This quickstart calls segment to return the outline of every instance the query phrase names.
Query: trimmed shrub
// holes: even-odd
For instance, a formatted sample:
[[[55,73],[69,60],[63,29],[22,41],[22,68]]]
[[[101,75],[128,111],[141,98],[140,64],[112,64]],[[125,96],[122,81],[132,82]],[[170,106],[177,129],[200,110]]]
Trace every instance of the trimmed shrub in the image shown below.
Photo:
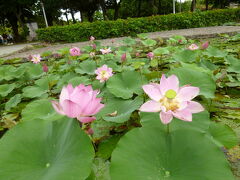
[[[221,25],[227,22],[238,21],[240,18],[240,8],[236,9],[215,10],[207,11],[190,13],[192,12],[174,14],[153,16],[149,17],[135,18],[129,18],[125,20],[121,19],[114,21],[97,21],[92,23],[86,22],[71,25],[63,26],[53,26],[48,28],[44,28],[37,30],[38,39],[44,41],[55,42],[62,41],[67,42],[71,42],[86,41],[92,35],[98,39],[102,39],[115,37],[128,36],[134,36],[139,33],[153,32],[166,30],[181,29],[200,27],[214,26]]]

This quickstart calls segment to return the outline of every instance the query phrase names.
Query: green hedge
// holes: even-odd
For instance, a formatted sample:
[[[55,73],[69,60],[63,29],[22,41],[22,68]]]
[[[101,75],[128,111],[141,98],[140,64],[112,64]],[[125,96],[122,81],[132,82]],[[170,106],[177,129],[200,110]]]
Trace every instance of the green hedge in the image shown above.
[[[91,23],[87,22],[64,26],[54,26],[37,30],[38,39],[44,41],[56,42],[60,41],[71,42],[86,41],[92,35],[98,39],[102,39],[115,37],[128,36],[134,36],[139,33],[152,32],[160,31],[164,30],[181,29],[200,27],[214,26],[221,25],[227,22],[239,21],[240,17],[240,8],[234,9],[216,10],[200,12],[190,13],[191,12],[186,13],[172,14],[138,18],[129,18],[125,20],[121,19],[114,21],[99,21]]]

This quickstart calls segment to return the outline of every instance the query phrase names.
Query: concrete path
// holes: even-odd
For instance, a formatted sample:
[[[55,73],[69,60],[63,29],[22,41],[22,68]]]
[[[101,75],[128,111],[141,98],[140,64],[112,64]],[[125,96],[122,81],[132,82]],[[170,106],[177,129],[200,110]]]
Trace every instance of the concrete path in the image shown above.
[[[174,35],[181,35],[190,38],[205,38],[214,37],[218,35],[219,34],[233,34],[240,33],[240,26],[217,26],[213,27],[196,28],[186,29],[177,30],[165,31],[148,33],[150,39],[151,38],[156,39],[160,37],[164,38],[168,38]],[[76,46],[80,48],[84,46],[89,45],[89,42],[77,42],[77,43],[55,44],[54,45],[48,44],[47,47],[30,50],[22,52],[15,52],[21,50],[21,46],[23,49],[27,46],[25,45],[16,45],[10,46],[0,47],[0,57],[4,57],[6,59],[27,57],[32,54],[40,54],[46,51],[50,51],[55,52],[60,49],[66,47],[71,47]],[[99,40],[104,46],[118,46],[122,44],[121,41],[125,37],[121,37],[119,38],[113,38],[109,39]]]
[[[18,52],[28,48],[32,47],[33,44],[36,44],[34,43],[26,43],[24,44],[8,45],[4,45],[0,46],[0,57],[8,56],[10,54]]]

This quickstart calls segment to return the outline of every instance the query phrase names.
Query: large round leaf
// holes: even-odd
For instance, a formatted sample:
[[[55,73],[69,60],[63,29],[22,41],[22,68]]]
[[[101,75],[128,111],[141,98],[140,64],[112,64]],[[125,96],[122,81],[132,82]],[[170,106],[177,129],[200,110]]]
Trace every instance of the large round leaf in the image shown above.
[[[119,123],[121,123],[129,120],[130,117],[132,112],[138,109],[141,105],[143,101],[144,100],[140,97],[136,97],[134,100],[130,99],[129,100],[125,100],[120,98],[113,98],[106,101],[105,106],[98,115],[99,116],[101,116],[104,120]]]
[[[6,96],[13,91],[13,90],[16,86],[16,84],[14,83],[12,84],[6,84],[0,85],[0,96],[5,97]]]
[[[96,67],[96,62],[90,60],[86,60],[86,61],[80,63],[79,65],[80,66],[76,68],[75,71],[76,73],[83,74],[89,74],[93,75],[95,73]]]
[[[198,52],[196,51],[187,50],[183,50],[183,51],[178,52],[173,55],[173,59],[176,61],[187,62],[195,62],[197,57],[198,57]]]
[[[28,86],[22,89],[23,93],[22,95],[23,97],[32,98],[40,97],[46,93],[47,93],[48,90],[41,88],[43,87],[35,86]]]
[[[83,180],[87,178],[91,170],[91,166],[94,155],[93,147],[87,135],[80,129],[79,124],[74,120],[65,118],[57,121],[48,121],[36,120],[20,123],[4,135],[0,142],[0,179],[5,180],[79,180]]]
[[[40,99],[42,100],[37,100],[30,103],[22,110],[22,120],[27,121],[34,119],[50,120],[54,120],[58,119],[62,117],[62,115],[57,114],[52,105],[50,101],[51,100],[45,99]]]
[[[146,81],[144,77],[141,78],[141,74],[139,72],[131,71],[125,71],[125,72],[117,74],[110,78],[107,83],[107,87],[111,93],[117,97],[120,97],[124,99],[128,99],[132,97],[134,93],[139,94],[140,94],[143,92],[141,86],[146,83]]]
[[[187,67],[179,67],[181,68],[176,68],[170,71],[170,74],[174,74],[179,78],[180,82],[181,85],[185,85],[190,84],[193,86],[199,87],[200,89],[200,95],[202,95],[206,97],[207,98],[213,98],[215,93],[216,87],[215,83],[211,75],[206,72],[201,71],[196,68],[197,69],[191,69]]]
[[[224,155],[218,147],[214,144],[202,133],[188,129],[183,129],[172,132],[168,135],[158,128],[144,128],[134,129],[123,137],[118,144],[112,155],[112,159],[110,171],[112,179],[117,180],[148,180],[146,179],[157,180],[167,179],[176,180],[201,180],[205,179],[218,180],[234,180],[233,176]]]
[[[223,146],[227,148],[231,148],[237,145],[238,143],[238,139],[235,132],[228,126],[224,124],[219,123],[215,123],[213,121],[210,125],[209,130],[210,134],[209,135],[212,140],[219,146],[221,147]]]
[[[209,113],[206,111],[198,113],[194,114],[193,113],[192,122],[188,122],[180,120],[176,118],[173,119],[169,126],[171,131],[179,129],[186,128],[193,129],[197,131],[204,132],[208,131],[210,124],[211,121],[210,120]],[[151,113],[141,112],[140,117],[141,115],[141,124],[145,127],[157,127],[157,126],[163,130],[166,129],[166,126],[161,123],[159,113]]]

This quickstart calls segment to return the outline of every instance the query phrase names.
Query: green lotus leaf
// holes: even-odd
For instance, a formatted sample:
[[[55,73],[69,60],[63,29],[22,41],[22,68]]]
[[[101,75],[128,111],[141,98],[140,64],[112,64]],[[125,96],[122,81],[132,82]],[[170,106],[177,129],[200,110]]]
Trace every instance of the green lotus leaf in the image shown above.
[[[84,180],[89,176],[94,155],[94,150],[88,137],[81,129],[77,121],[72,119],[64,118],[57,121],[50,121],[36,120],[20,123],[6,133],[0,141],[0,179],[9,180],[64,180],[68,179],[75,180]]]
[[[26,106],[22,111],[22,120],[24,121],[28,121],[34,119],[32,118],[36,119],[49,120],[54,120],[58,119],[62,117],[62,115],[57,114],[53,107],[49,99],[43,99],[39,100],[33,101]]]
[[[45,89],[41,87],[37,86],[30,86],[26,87],[22,89],[23,94],[22,95],[23,97],[32,98],[40,97],[46,93],[47,93],[48,90]]]
[[[170,53],[168,49],[166,48],[158,47],[160,48],[158,48],[153,51],[154,55],[158,56],[168,54]]]
[[[240,60],[232,56],[227,56],[226,59],[227,61],[230,65],[227,69],[228,72],[231,72],[240,73]]]
[[[210,124],[210,116],[208,112],[206,111],[198,113],[194,114],[193,115],[192,122],[188,122],[180,120],[176,118],[174,118],[170,124],[170,127],[171,131],[174,131],[178,129],[186,128],[193,129],[197,131],[204,132],[208,131]],[[141,124],[145,127],[155,127],[159,126],[164,132],[166,130],[166,126],[162,124],[160,118],[159,113],[151,113],[141,112],[140,117],[141,115]]]
[[[3,97],[7,96],[9,94],[16,88],[18,88],[18,84],[14,83],[10,84],[6,84],[0,85],[0,98],[2,96]]]
[[[134,39],[130,37],[127,37],[123,39],[122,42],[127,45],[130,46],[135,45],[136,44],[136,40],[134,40]]]
[[[0,96],[5,97],[6,96],[13,91],[13,90],[16,86],[16,84],[14,83],[10,84],[6,84],[0,85]]]
[[[195,62],[197,57],[198,57],[198,52],[196,51],[187,50],[183,50],[183,51],[178,52],[173,55],[173,59],[176,61],[185,62],[185,63],[190,62]]]
[[[147,39],[142,41],[140,41],[144,44],[142,45],[149,46],[155,46],[157,43],[158,42],[152,39]]]
[[[43,71],[42,69],[42,66],[39,64],[28,63],[25,65],[26,71],[27,73],[29,78],[32,79],[38,78],[45,73]]]
[[[96,62],[89,60],[87,60],[82,62],[78,65],[80,66],[76,68],[75,71],[76,73],[83,74],[91,74],[91,75],[95,74],[96,66]]]
[[[216,123],[212,122],[209,128],[210,133],[210,137],[211,135],[213,141],[219,146],[221,147],[223,146],[227,148],[231,148],[237,145],[238,143],[238,139],[235,132],[228,126],[224,124],[218,123]]]
[[[16,94],[15,96],[11,97],[7,103],[5,104],[5,108],[6,110],[10,110],[12,108],[16,106],[21,102],[22,96],[21,94]]]
[[[82,84],[86,85],[91,84],[91,82],[86,76],[82,76],[80,77],[75,77],[71,79],[68,83],[72,84],[74,86],[79,86],[77,85]]]
[[[119,142],[112,155],[110,169],[111,178],[115,180],[143,180],[150,179],[155,180],[160,179],[183,180],[204,180],[202,179],[234,180],[231,170],[225,157],[222,151],[204,135],[203,133],[188,129],[180,129],[168,134],[164,132],[158,127],[151,128],[144,127],[133,130],[127,133]]]
[[[137,38],[138,37],[141,39],[147,39],[148,38],[148,34],[146,33],[139,33],[141,34],[137,34]]]
[[[108,99],[106,103],[105,102],[105,106],[98,115],[98,117],[102,117],[104,120],[113,122],[118,123],[122,123],[129,120],[130,117],[132,112],[138,109],[140,109],[139,108],[143,102],[143,100],[141,97],[137,97],[133,100],[129,99],[130,100],[126,100],[119,98],[114,98]]]
[[[210,57],[222,58],[227,56],[228,53],[226,51],[222,50],[219,49],[215,47],[209,46],[204,53],[206,55]]]
[[[180,84],[181,86],[189,84],[200,88],[200,95],[202,95],[206,97],[207,98],[213,98],[215,93],[216,87],[215,83],[212,77],[209,73],[205,72],[202,72],[202,70],[198,68],[192,69],[185,67],[179,67],[181,68],[176,68],[170,71],[170,74],[174,74],[179,78]]]
[[[124,99],[128,99],[132,97],[134,93],[139,94],[140,94],[143,92],[141,86],[145,84],[146,84],[146,80],[139,72],[131,71],[124,71],[126,72],[119,73],[112,76],[107,82],[107,87],[108,89],[114,96],[123,98]]]

